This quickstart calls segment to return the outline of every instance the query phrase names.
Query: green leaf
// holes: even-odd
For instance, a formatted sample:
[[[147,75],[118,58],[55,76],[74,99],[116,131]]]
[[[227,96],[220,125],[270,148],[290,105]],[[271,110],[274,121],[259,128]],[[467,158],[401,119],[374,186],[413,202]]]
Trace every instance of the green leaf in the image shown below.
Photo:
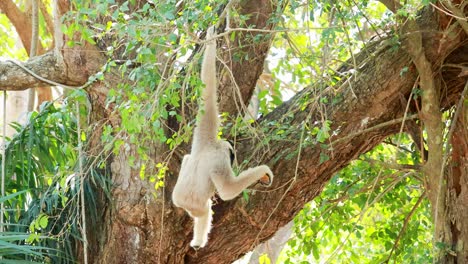
[[[171,33],[168,35],[168,39],[170,42],[175,44],[177,41],[178,36],[176,34],[172,33]]]
[[[139,175],[141,180],[144,180],[145,178],[145,173],[146,165],[144,164],[142,164],[140,170]]]
[[[259,264],[271,264],[271,261],[267,254],[266,253],[259,256]]]
[[[41,217],[39,219],[39,226],[42,228],[40,229],[45,229],[47,227],[48,223],[48,217],[45,215],[41,215]]]
[[[407,67],[403,67],[401,70],[399,75],[401,76],[399,77],[403,77],[403,75],[404,75],[408,72],[409,68],[406,66]]]
[[[84,142],[86,141],[86,134],[83,130],[81,133],[81,141]]]
[[[244,199],[248,204],[249,201],[249,197],[248,193],[244,190],[242,193],[242,195]]]
[[[330,159],[328,155],[322,152],[320,153],[319,164],[321,164],[329,160]]]
[[[175,18],[173,11],[174,10],[166,10],[168,11],[164,12],[164,14],[163,14],[165,18],[167,18],[169,20],[174,20]]]

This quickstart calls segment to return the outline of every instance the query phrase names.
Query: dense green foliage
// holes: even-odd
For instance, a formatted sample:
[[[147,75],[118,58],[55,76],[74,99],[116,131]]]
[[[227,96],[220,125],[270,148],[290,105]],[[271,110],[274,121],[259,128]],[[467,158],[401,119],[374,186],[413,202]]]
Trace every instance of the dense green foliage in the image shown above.
[[[1,236],[7,242],[16,241],[20,244],[29,245],[21,248],[28,251],[9,251],[15,247],[6,247],[4,255],[7,259],[14,259],[39,260],[54,263],[64,263],[73,262],[75,247],[80,238],[79,210],[80,206],[78,193],[81,187],[79,179],[80,171],[77,165],[78,154],[77,147],[78,139],[76,123],[75,104],[83,103],[87,97],[80,91],[69,96],[65,102],[47,103],[42,105],[40,111],[30,113],[27,124],[23,126],[16,123],[11,124],[18,132],[7,142],[6,151],[6,175],[14,175],[6,178],[5,187],[10,198],[5,201],[6,211],[6,228],[7,234],[11,234],[11,238]],[[97,169],[99,165],[87,166],[88,170],[81,172],[88,176],[84,186],[87,201],[86,210],[92,216],[90,223],[95,222],[97,217],[95,208],[96,198],[92,185],[96,185],[107,190],[109,185],[107,181],[102,175],[103,170]],[[84,142],[87,138],[83,133],[80,137]],[[82,156],[84,162],[90,161],[87,157]]]
[[[283,256],[285,263],[307,263],[326,260],[330,263],[380,263],[388,261],[396,263],[426,263],[431,262],[431,247],[432,227],[429,202],[423,198],[425,194],[422,181],[419,173],[411,169],[404,169],[396,164],[414,164],[418,159],[410,155],[416,151],[410,148],[408,139],[400,145],[409,147],[403,151],[397,149],[391,145],[384,143],[351,164],[333,177],[321,195],[303,209],[295,218],[294,234],[287,247]]]

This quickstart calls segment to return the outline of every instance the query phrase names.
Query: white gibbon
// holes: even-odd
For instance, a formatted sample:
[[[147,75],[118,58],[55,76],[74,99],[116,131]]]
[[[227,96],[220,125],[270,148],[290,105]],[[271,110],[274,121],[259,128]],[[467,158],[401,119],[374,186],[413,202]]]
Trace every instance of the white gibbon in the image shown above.
[[[250,185],[258,182],[266,186],[270,186],[273,179],[273,174],[268,166],[264,165],[248,169],[235,176],[232,167],[232,163],[234,152],[230,142],[218,138],[218,130],[220,123],[217,102],[216,57],[216,44],[214,27],[210,27],[207,32],[207,42],[201,69],[201,78],[205,86],[201,96],[205,107],[199,107],[198,119],[194,130],[191,154],[184,156],[178,178],[172,194],[173,203],[178,207],[185,209],[194,220],[193,238],[190,244],[194,249],[198,249],[206,245],[211,227],[212,216],[211,209],[212,203],[211,199],[216,190],[221,200],[229,200],[234,198]]]

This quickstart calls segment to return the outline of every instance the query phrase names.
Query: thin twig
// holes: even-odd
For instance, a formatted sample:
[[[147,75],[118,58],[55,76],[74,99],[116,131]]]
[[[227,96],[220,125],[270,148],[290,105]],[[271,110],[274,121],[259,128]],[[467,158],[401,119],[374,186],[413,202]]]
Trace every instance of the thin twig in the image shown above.
[[[239,0],[230,0],[226,5],[222,13],[219,15],[218,20],[216,27],[219,27],[221,23],[223,23],[224,18],[226,18],[226,29],[229,29],[230,25],[230,11],[231,7],[239,2]]]
[[[377,202],[386,194],[391,190],[393,189],[396,184],[400,182],[403,178],[407,176],[409,174],[406,174],[400,177],[395,179],[380,193],[371,201],[370,200],[373,192],[377,186],[377,182],[381,179],[380,174],[381,176],[381,171],[379,171],[379,173],[374,182],[367,198],[364,206],[359,215],[359,217],[353,225],[352,231],[353,230],[354,230],[359,222],[361,221],[369,209],[371,207]],[[335,249],[331,255],[325,262],[326,263],[331,263],[331,262],[341,250],[343,248],[344,244],[349,238],[352,233],[353,232],[349,232],[346,236],[341,242],[339,246]]]
[[[76,108],[77,120],[77,128],[78,150],[78,160],[80,184],[81,211],[82,231],[83,241],[84,263],[87,264],[88,262],[88,243],[86,229],[86,223],[85,204],[84,181],[85,174],[83,174],[83,167],[82,160],[83,156],[81,136],[81,132],[80,111],[79,104],[77,101],[75,104]]]
[[[362,134],[366,133],[388,126],[392,125],[397,124],[405,120],[415,119],[419,116],[417,114],[413,114],[413,115],[408,116],[388,121],[360,131],[353,133],[341,138],[335,140],[330,143],[330,145],[336,144],[346,140]]]
[[[326,201],[329,203],[337,203],[344,202],[352,197],[356,197],[359,194],[368,193],[366,192],[379,188],[384,187],[389,183],[385,182],[382,181],[384,181],[388,179],[393,179],[390,183],[394,181],[395,179],[399,177],[398,173],[391,173],[393,174],[386,175],[380,178],[380,182],[384,183],[378,183],[380,184],[374,186],[374,185],[370,186],[368,183],[356,191],[353,191],[352,195],[350,194],[349,193],[349,189],[363,179],[360,179],[347,186],[346,187],[342,192],[342,193],[346,193],[339,197],[334,199],[330,199]]]
[[[442,6],[443,6],[449,10],[453,13],[452,17],[454,17],[466,33],[468,34],[468,20],[462,10],[464,10],[466,4],[466,0],[464,4],[459,4],[461,5],[460,8],[455,7],[450,1],[441,1]],[[445,2],[447,5],[446,7],[444,4]],[[461,16],[465,16],[464,18]]]
[[[249,32],[266,33],[275,34],[273,33],[292,32],[298,32],[310,30],[310,29],[315,30],[325,30],[331,28],[336,28],[336,26],[331,26],[333,27],[312,27],[293,29],[286,28],[284,29],[269,29],[247,28],[230,28],[225,31],[222,33],[220,33],[215,36],[211,38],[206,39],[197,41],[191,41],[198,44],[203,44],[211,41],[218,38],[222,37],[227,36],[233,32]]]
[[[421,165],[403,164],[393,163],[385,162],[377,160],[367,158],[363,160],[371,164],[376,165],[376,164],[388,169],[404,171],[411,170],[419,170],[421,169]]]
[[[357,79],[357,75],[358,67],[354,53],[352,49],[352,43],[346,26],[347,26],[340,10],[339,5],[335,5],[337,9],[340,14],[340,19],[342,23],[342,28],[348,41],[349,45],[347,45],[348,50],[352,58],[354,68],[355,72],[354,74],[353,74],[355,82]],[[357,99],[357,97],[353,89],[351,84],[350,79],[348,79],[349,85],[352,93],[355,98]]]
[[[31,21],[32,28],[31,45],[30,47],[29,58],[32,58],[36,56],[38,43],[39,39],[39,24],[38,17],[39,15],[38,0],[32,0],[32,23]],[[34,106],[35,102],[36,92],[35,88],[30,88],[28,94],[28,103],[27,108],[28,112],[32,112],[34,110]]]
[[[429,4],[434,8],[437,9],[447,15],[455,18],[458,20],[467,21],[467,18],[465,17],[458,16],[453,13],[450,13],[447,11],[442,9],[436,5],[432,3]],[[451,11],[453,12],[453,10],[449,10]]]
[[[392,143],[394,142],[390,140],[386,140],[381,143],[393,146],[401,151],[403,151],[407,153],[412,153],[413,151],[409,149],[404,147],[397,143]],[[398,140],[397,140],[398,142],[400,141]]]
[[[4,197],[5,195],[5,183],[6,165],[5,161],[6,157],[6,98],[7,94],[5,89],[3,92],[3,123],[2,144],[2,165],[1,186],[1,196]],[[0,233],[4,233],[4,213],[5,211],[3,199],[1,203],[0,226]],[[0,259],[2,258],[0,255]]]
[[[295,183],[297,179],[298,171],[301,158],[301,154],[303,145],[305,130],[306,130],[306,126],[304,124],[301,134],[300,143],[299,141],[298,151],[295,168],[294,176],[290,184],[278,201],[275,207],[271,212],[263,224],[256,237],[251,247],[253,250],[253,247],[256,243],[258,240],[261,233],[265,227],[268,223],[274,213],[276,212],[286,195]],[[309,114],[306,119],[305,124],[307,124],[311,115]]]
[[[400,241],[402,236],[405,232],[408,225],[409,221],[416,210],[419,206],[425,196],[426,192],[427,191],[424,191],[415,204],[412,209],[406,217],[403,225],[398,235],[386,261],[388,263],[393,253],[397,247],[399,242]]]

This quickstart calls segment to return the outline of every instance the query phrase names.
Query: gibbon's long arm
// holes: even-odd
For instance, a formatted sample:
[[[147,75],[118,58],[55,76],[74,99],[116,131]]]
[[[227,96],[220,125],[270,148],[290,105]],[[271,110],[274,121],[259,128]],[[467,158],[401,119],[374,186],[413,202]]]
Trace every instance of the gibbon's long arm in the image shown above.
[[[273,178],[273,174],[267,165],[261,165],[256,167],[248,169],[242,172],[236,177],[234,175],[231,168],[226,168],[222,170],[215,171],[211,176],[211,178],[221,199],[224,200],[231,200],[237,196],[245,189],[249,186],[267,177],[268,182],[262,183],[267,186],[270,186]]]
[[[214,38],[214,27],[210,27],[207,31],[206,39],[210,41],[207,42],[201,69],[201,80],[206,85],[202,93],[202,97],[204,106],[199,108],[199,112],[197,124],[194,131],[192,152],[205,144],[211,142],[216,142],[219,124],[217,101],[217,92],[216,69],[216,41]]]

